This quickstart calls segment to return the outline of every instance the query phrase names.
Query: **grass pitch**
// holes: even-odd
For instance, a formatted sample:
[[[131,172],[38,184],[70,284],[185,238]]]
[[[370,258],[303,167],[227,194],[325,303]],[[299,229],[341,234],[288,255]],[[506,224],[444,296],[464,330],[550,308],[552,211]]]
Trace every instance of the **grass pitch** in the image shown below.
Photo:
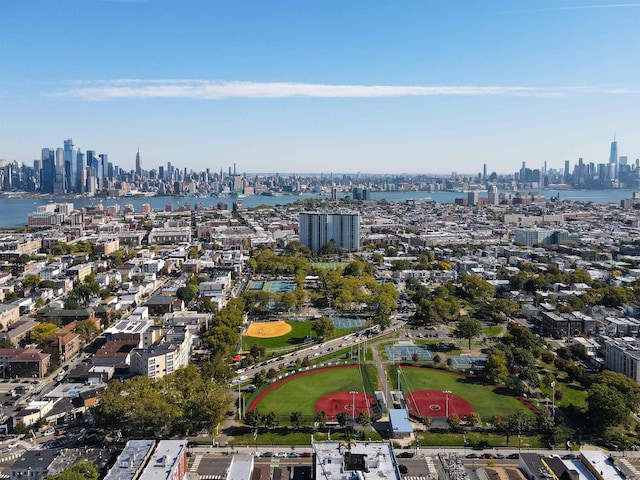
[[[257,408],[263,415],[273,411],[278,412],[282,424],[288,424],[291,413],[295,411],[300,411],[309,418],[315,415],[314,407],[317,401],[324,396],[334,392],[345,391],[365,391],[361,373],[357,367],[351,368],[330,368],[313,371],[276,384],[274,389],[265,394],[262,398],[256,398],[249,408]]]
[[[411,391],[430,390],[450,391],[454,394],[468,401],[483,419],[489,419],[491,415],[495,413],[500,414],[503,418],[521,409],[532,416],[533,412],[515,397],[499,393],[495,386],[486,385],[456,374],[433,369],[411,368],[401,367],[400,383],[402,391],[406,393]],[[396,390],[398,374],[393,366],[389,366],[388,377]]]

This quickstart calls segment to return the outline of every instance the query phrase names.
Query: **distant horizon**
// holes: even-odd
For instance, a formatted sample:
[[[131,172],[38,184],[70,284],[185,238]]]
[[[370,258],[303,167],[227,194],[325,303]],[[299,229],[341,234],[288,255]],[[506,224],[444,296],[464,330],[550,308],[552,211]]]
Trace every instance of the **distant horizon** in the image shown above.
[[[619,154],[631,162],[640,157],[640,84],[640,65],[633,60],[640,50],[640,3],[611,0],[500,0],[412,1],[324,2],[201,0],[68,0],[62,1],[0,2],[0,159],[28,164],[40,157],[40,148],[59,148],[65,138],[74,138],[79,148],[108,154],[110,163],[132,171],[137,147],[141,149],[143,165],[184,164],[195,171],[238,165],[246,172],[367,171],[377,175],[393,170],[412,175],[431,170],[436,175],[480,171],[486,163],[488,172],[515,173],[524,161],[530,169],[563,168],[565,162],[608,163],[610,142],[617,137]]]

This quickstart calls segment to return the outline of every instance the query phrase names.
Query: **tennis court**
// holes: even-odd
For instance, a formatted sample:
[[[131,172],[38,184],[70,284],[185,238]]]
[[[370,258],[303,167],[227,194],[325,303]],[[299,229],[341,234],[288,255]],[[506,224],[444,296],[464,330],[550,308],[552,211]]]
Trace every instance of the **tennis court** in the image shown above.
[[[387,356],[390,360],[407,361],[412,360],[413,355],[416,353],[420,361],[429,361],[433,359],[433,354],[428,350],[426,345],[417,346],[412,344],[398,344],[394,345],[389,345],[385,346],[385,349]]]
[[[487,356],[481,356],[461,355],[459,356],[449,356],[446,358],[451,359],[451,364],[454,369],[459,370],[464,370],[483,369],[487,361]]]
[[[360,328],[366,326],[366,320],[361,318],[347,317],[332,317],[332,320],[337,329],[347,329]]]
[[[289,293],[294,291],[296,287],[296,283],[293,281],[271,281],[267,283],[266,288],[269,292],[274,293]]]

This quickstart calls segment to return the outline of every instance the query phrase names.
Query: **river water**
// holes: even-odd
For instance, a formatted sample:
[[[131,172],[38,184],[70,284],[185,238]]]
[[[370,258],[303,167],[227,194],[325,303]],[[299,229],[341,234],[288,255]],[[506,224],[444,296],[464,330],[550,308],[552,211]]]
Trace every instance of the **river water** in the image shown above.
[[[124,205],[130,204],[134,206],[136,212],[140,212],[142,204],[149,204],[153,210],[164,210],[166,205],[171,204],[175,211],[179,205],[190,204],[193,209],[195,204],[199,203],[206,207],[216,205],[220,202],[227,203],[230,209],[237,197],[162,197],[106,199],[63,197],[54,199],[48,198],[0,198],[0,228],[7,228],[26,225],[29,213],[35,212],[38,206],[50,203],[68,202],[73,203],[75,208],[96,205],[101,202],[104,207],[117,204],[123,209]],[[585,202],[590,201],[598,203],[620,202],[620,200],[632,197],[634,190],[629,189],[620,190],[574,190],[560,192],[561,199]],[[391,202],[404,201],[410,199],[431,199],[440,203],[452,203],[457,198],[466,197],[466,193],[458,192],[371,192],[371,200],[380,200],[385,199]],[[282,205],[306,198],[324,198],[316,194],[305,194],[301,195],[261,196],[249,196],[242,198],[242,202],[245,207],[250,208],[260,205]],[[548,198],[557,194],[556,191],[549,190],[541,192]],[[481,192],[479,197],[486,196],[486,192]]]

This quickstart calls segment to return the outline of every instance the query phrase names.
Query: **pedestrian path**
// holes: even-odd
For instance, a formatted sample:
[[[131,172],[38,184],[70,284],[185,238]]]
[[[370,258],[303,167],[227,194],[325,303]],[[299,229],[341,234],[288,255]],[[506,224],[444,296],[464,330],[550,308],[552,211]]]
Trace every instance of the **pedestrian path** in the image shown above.
[[[191,472],[197,472],[198,469],[201,462],[203,458],[203,455],[197,455],[195,458],[193,463],[190,469]]]
[[[433,460],[433,456],[429,455],[425,455],[425,460],[427,467],[428,473],[433,476],[437,476],[437,469],[435,465]]]

